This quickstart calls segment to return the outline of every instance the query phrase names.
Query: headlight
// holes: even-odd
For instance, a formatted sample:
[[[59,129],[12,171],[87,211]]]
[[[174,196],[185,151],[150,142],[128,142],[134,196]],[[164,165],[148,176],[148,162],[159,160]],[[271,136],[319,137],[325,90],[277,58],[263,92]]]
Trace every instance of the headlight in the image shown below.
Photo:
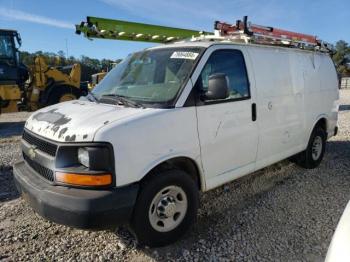
[[[90,169],[91,170],[105,170],[110,168],[110,159],[109,150],[105,147],[80,147],[77,152],[78,156],[78,160],[80,164]]]
[[[87,149],[88,148],[79,148],[78,151],[78,159],[81,164],[89,168],[90,166],[90,160],[89,153]]]
[[[115,175],[113,147],[109,144],[100,142],[101,143],[90,143],[66,145],[59,146],[56,156],[55,163],[55,181],[60,184],[64,184],[68,185],[90,187],[110,186],[114,183]]]

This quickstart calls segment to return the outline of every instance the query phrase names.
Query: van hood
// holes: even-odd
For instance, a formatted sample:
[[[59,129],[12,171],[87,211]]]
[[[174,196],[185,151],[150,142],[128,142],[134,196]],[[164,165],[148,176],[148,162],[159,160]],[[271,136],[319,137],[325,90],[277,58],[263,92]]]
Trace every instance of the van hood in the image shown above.
[[[32,114],[26,122],[25,127],[28,130],[52,140],[62,142],[86,142],[93,141],[96,132],[100,128],[113,122],[133,116],[142,112],[152,110],[152,109],[133,108],[116,105],[98,103],[78,100],[74,100],[58,104],[41,109]]]

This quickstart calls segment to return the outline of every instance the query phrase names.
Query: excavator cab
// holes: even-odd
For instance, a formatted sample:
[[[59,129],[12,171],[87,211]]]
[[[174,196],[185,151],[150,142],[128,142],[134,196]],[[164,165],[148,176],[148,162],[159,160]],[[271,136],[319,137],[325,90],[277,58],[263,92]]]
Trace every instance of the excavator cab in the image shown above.
[[[1,30],[0,33],[0,62],[5,65],[9,67],[14,67],[18,66],[19,62],[18,50],[15,43],[15,39],[17,39],[17,44],[20,45],[18,41],[19,37],[17,32],[12,30]]]
[[[20,36],[18,32],[14,30],[6,30],[0,29],[0,84],[16,84],[20,86],[28,79],[28,70],[20,61],[20,57],[18,48],[19,48],[21,44],[21,40]]]
[[[26,66],[23,65],[20,61],[19,51],[18,49],[21,44],[21,40],[20,36],[18,32],[14,30],[8,30],[0,29],[0,112],[11,112],[16,111],[17,107],[17,103],[21,100],[21,93],[24,88],[25,82],[29,77],[29,72]]]

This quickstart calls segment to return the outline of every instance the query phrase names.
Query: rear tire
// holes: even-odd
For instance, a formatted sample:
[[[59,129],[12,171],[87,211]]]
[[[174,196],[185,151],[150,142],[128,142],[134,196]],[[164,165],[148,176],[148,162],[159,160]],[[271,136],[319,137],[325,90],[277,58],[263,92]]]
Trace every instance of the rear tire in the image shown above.
[[[146,245],[152,247],[163,246],[176,241],[186,232],[196,219],[199,200],[198,195],[198,188],[192,178],[187,174],[180,170],[171,170],[158,173],[142,183],[131,221],[131,228],[140,244]]]
[[[70,86],[55,86],[53,90],[51,92],[48,99],[48,105],[51,105],[56,104],[62,102],[78,99],[80,96],[80,92],[78,88]]]
[[[324,129],[320,127],[315,127],[313,131],[309,140],[308,145],[305,151],[302,152],[292,158],[295,163],[304,168],[311,169],[316,168],[321,162],[323,158],[326,147],[326,143],[327,135]]]

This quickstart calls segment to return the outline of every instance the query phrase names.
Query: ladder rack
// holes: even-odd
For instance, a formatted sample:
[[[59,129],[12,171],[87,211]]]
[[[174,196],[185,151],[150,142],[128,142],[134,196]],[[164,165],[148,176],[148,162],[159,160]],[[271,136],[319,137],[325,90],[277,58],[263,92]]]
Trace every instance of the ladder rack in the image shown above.
[[[81,34],[90,39],[95,38],[119,40],[140,41],[166,44],[167,43],[182,41],[222,41],[241,42],[268,45],[282,46],[313,50],[324,52],[331,52],[333,48],[332,45],[320,40],[315,36],[301,33],[293,32],[281,29],[253,24],[248,21],[248,17],[244,16],[243,20],[237,20],[235,24],[231,24],[223,22],[215,21],[214,27],[215,31],[214,34],[209,32],[147,24],[87,16],[87,19],[76,26],[76,33]]]
[[[330,52],[333,47],[328,43],[318,39],[316,36],[300,33],[294,32],[272,27],[253,24],[248,21],[248,17],[244,15],[243,20],[237,20],[235,24],[229,24],[224,22],[216,21],[215,20],[214,29],[219,31],[219,35],[231,40],[239,39],[243,39],[249,42],[257,44],[271,45],[275,45],[291,47],[296,47],[304,49],[312,49],[325,52]]]

